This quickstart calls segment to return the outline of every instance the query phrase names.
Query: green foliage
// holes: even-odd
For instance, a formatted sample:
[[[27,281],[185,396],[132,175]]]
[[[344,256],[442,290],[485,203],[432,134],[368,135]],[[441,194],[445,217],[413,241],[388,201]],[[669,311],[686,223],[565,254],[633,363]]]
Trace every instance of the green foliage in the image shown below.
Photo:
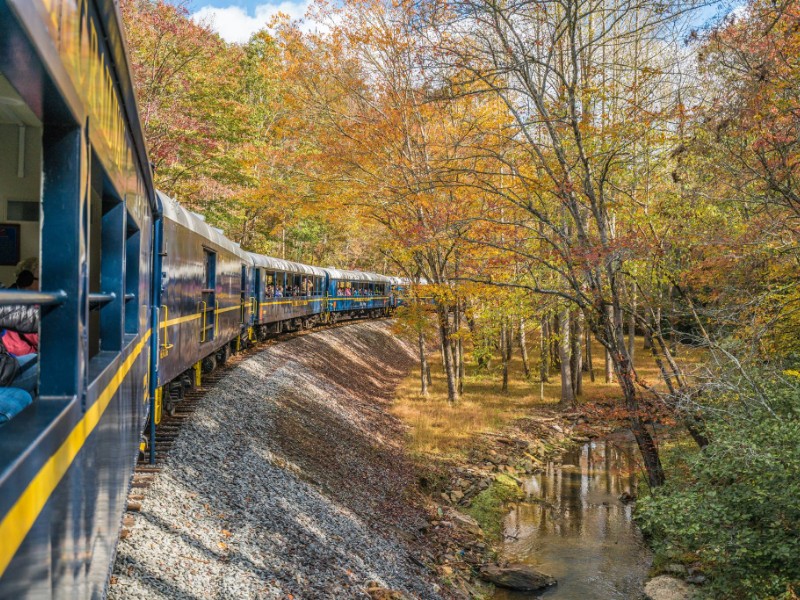
[[[469,507],[465,511],[477,521],[487,536],[492,539],[498,539],[502,533],[502,523],[506,513],[508,503],[523,499],[524,493],[513,479],[501,473],[488,488],[477,495]]]
[[[668,484],[640,501],[637,507],[637,520],[657,553],[657,562],[700,562],[710,581],[701,591],[710,598],[791,598],[792,589],[800,588],[800,440],[800,388],[777,383],[768,389],[769,405],[736,405],[722,418],[708,422],[712,443],[706,449],[677,461],[687,469],[674,471]]]

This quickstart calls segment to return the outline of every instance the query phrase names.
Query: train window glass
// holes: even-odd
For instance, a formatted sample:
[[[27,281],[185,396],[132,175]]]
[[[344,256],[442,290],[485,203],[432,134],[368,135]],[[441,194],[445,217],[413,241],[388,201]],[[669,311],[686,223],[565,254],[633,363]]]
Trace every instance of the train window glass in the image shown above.
[[[140,308],[139,295],[140,249],[141,234],[129,212],[127,218],[127,233],[125,245],[126,262],[125,273],[125,296],[124,300],[125,326],[125,333],[130,334],[139,333],[139,312]]]
[[[200,307],[200,341],[205,342],[213,340],[215,331],[216,297],[216,253],[204,247],[203,252],[203,288],[201,294]]]

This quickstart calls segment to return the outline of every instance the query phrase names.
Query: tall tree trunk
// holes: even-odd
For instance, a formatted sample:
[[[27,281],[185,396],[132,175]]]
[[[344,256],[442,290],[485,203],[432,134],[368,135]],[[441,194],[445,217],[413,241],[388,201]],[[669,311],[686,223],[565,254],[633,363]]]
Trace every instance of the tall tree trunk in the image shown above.
[[[645,306],[645,316],[644,339],[643,350],[651,350],[653,346],[652,332],[653,326],[653,319],[650,313],[649,307]]]
[[[584,331],[583,311],[577,310],[572,312],[571,362],[571,370],[573,389],[573,393],[576,398],[582,395],[583,361],[583,339]]]
[[[612,358],[609,349],[605,347],[605,383],[613,383],[614,379],[614,371]],[[610,304],[606,308],[606,318],[611,321],[613,321],[613,308]]]
[[[540,352],[540,357],[541,361],[540,368],[540,381],[543,383],[549,383],[550,365],[550,328],[548,316],[544,315],[541,319]]]
[[[624,400],[624,405],[628,413],[631,430],[635,438],[641,454],[648,477],[650,487],[658,487],[664,484],[665,478],[657,447],[653,438],[643,422],[639,402],[634,376],[633,366],[627,356],[625,345],[622,309],[615,294],[614,301],[606,315],[603,334],[614,351],[610,353],[613,363],[614,370],[623,392]]]
[[[458,362],[457,360],[458,391],[459,395],[463,395],[463,383],[465,375],[464,346],[462,336],[459,334],[457,342]],[[463,308],[461,299],[457,304],[456,319],[457,329],[460,333],[461,325],[461,317]]]
[[[421,395],[426,396],[428,395],[429,374],[430,372],[426,354],[425,341],[424,333],[421,331],[418,332],[418,341],[420,361],[420,371]]]
[[[503,369],[502,376],[502,392],[508,392],[509,374],[509,352],[508,354],[509,344],[508,342],[510,334],[508,325],[505,317],[503,317],[501,323],[499,345]]]
[[[530,370],[526,343],[525,318],[521,316],[519,319],[519,327],[518,338],[521,355],[522,364],[524,376],[526,379],[530,379]]]
[[[630,307],[630,313],[628,316],[628,344],[627,349],[631,365],[634,366],[635,364],[634,356],[635,352],[635,334],[636,320],[637,298],[635,290],[631,290]]]
[[[570,314],[568,309],[564,308],[558,312],[558,343],[560,364],[561,382],[561,403],[564,405],[574,405],[575,398],[572,379],[570,353],[571,348],[570,321]]]
[[[585,331],[585,347],[586,345],[585,354],[586,356],[585,367],[590,376],[590,381],[595,383],[595,376],[593,364],[592,345],[592,337],[589,331]]]
[[[559,331],[558,314],[557,312],[553,314],[550,326],[551,335],[550,338],[550,364],[552,365],[551,369],[560,369],[559,344],[558,333]]]
[[[448,387],[448,403],[451,404],[458,402],[459,398],[455,363],[450,342],[451,332],[449,318],[449,307],[443,304],[438,304],[437,309],[443,358],[443,365]]]

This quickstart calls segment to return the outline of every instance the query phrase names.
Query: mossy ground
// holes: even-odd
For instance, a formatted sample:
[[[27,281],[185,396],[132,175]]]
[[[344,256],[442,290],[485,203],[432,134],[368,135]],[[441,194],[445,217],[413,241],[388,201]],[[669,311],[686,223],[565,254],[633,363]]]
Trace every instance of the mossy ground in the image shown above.
[[[499,539],[502,533],[502,523],[507,511],[508,503],[523,500],[524,493],[515,480],[501,473],[488,488],[477,495],[470,506],[463,511],[474,518],[480,525],[487,537],[493,540]]]

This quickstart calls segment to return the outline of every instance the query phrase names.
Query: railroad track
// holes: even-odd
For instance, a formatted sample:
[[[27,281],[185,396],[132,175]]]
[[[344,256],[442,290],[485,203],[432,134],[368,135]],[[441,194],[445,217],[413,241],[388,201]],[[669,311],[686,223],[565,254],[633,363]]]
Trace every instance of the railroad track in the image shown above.
[[[231,355],[225,363],[219,366],[212,372],[202,377],[202,385],[186,391],[184,398],[177,406],[173,417],[164,412],[161,423],[157,426],[155,439],[156,461],[154,465],[149,462],[148,453],[137,461],[128,495],[126,512],[123,518],[120,539],[129,537],[137,513],[141,510],[146,492],[162,469],[166,458],[180,434],[181,428],[194,414],[205,394],[214,388],[216,384],[240,363],[249,357],[269,347],[311,334],[363,322],[367,319],[354,319],[332,324],[320,324],[310,329],[284,333],[275,335],[262,342],[258,342],[235,355]],[[382,320],[388,317],[381,317],[370,321]]]

